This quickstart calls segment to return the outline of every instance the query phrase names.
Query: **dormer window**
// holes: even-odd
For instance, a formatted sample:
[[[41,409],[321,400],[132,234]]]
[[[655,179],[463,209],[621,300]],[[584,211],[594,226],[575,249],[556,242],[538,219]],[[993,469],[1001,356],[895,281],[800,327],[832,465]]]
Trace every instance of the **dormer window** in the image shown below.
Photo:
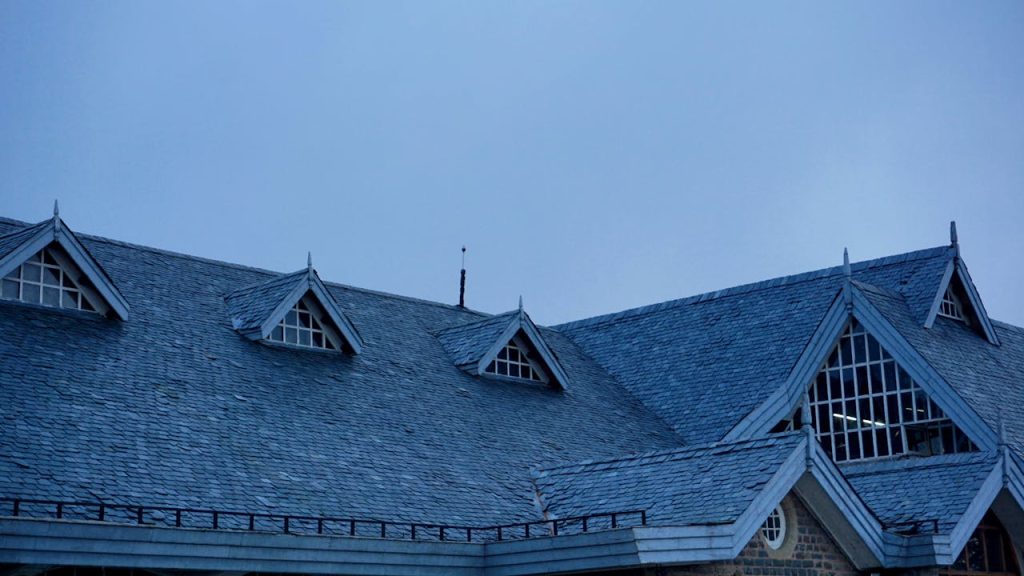
[[[233,327],[250,340],[269,342],[304,348],[359,354],[362,347],[362,341],[355,329],[312,267],[311,258],[306,269],[274,278],[230,293],[225,298],[232,320]]]
[[[84,279],[72,262],[55,245],[43,249],[16,268],[10,271],[2,280],[2,298],[47,306],[90,311],[96,311],[95,307],[84,293],[80,284]]]
[[[538,382],[559,390],[567,390],[568,378],[564,368],[538,328],[522,308],[518,310],[447,328],[437,334],[439,340],[458,367],[476,376],[526,382]]]
[[[527,347],[520,342],[518,338],[515,338],[499,351],[494,361],[489,364],[485,371],[486,373],[504,377],[518,378],[540,382],[546,382],[547,378],[540,366],[529,358]]]
[[[938,314],[945,317],[961,321],[965,321],[965,319],[959,299],[952,290],[952,283],[950,283],[945,292],[939,308]]]
[[[333,339],[325,329],[320,319],[323,314],[313,310],[317,308],[314,303],[306,304],[306,298],[299,300],[272,331],[266,340],[297,346],[328,350],[337,350],[338,346],[334,343]]]

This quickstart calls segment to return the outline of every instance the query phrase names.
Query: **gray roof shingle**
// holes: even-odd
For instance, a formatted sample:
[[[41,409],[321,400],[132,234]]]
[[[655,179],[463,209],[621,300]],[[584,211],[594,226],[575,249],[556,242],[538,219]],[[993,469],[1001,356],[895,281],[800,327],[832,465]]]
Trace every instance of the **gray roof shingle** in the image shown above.
[[[547,511],[558,518],[576,517],[601,511],[646,510],[649,523],[661,525],[699,525],[732,523],[748,508],[782,464],[801,444],[805,434],[797,432],[753,440],[658,451],[625,458],[591,461],[536,471],[535,482]]]
[[[0,407],[0,495],[333,515],[430,522],[485,524],[537,519],[530,468],[542,462],[613,456],[679,445],[680,439],[658,417],[622,391],[615,381],[568,339],[554,332],[545,336],[568,370],[580,376],[580,384],[568,392],[475,377],[455,367],[434,333],[487,317],[461,308],[333,284],[327,285],[338,306],[358,328],[366,346],[358,356],[274,347],[249,340],[234,331],[226,294],[277,278],[277,274],[82,235],[81,239],[134,306],[131,321],[119,322],[92,315],[14,304],[0,306]],[[0,220],[0,234],[18,229],[19,224]]]
[[[673,426],[690,444],[720,441],[733,426],[783,384],[844,282],[841,266],[705,294],[557,326],[627,388]],[[937,291],[936,269],[943,269],[952,256],[949,247],[940,247],[854,264],[853,277],[922,301]]]
[[[998,461],[997,455],[990,453],[966,453],[930,457],[887,460],[842,465],[841,470],[861,499],[875,514],[883,524],[898,529],[909,529],[911,523],[937,521],[940,532],[947,533],[959,520]],[[925,525],[923,529],[927,532],[932,527]]]

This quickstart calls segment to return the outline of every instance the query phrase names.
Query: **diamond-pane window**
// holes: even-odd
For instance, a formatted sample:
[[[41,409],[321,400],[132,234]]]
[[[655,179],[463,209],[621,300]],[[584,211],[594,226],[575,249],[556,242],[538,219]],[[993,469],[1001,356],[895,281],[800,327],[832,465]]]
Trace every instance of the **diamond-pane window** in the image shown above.
[[[323,326],[317,316],[301,298],[270,333],[268,340],[296,346],[328,350],[337,350],[336,346],[332,340],[326,333]]]
[[[508,343],[498,353],[494,361],[493,360],[484,372],[500,376],[530,380],[540,382],[546,381],[542,371],[528,356],[526,348],[520,346],[513,340]]]
[[[53,307],[95,311],[94,307],[83,293],[82,289],[74,278],[78,277],[71,268],[73,266],[52,247],[43,249],[21,265],[7,274],[2,280],[0,295],[3,299],[13,300]]]
[[[854,320],[844,333],[809,389],[812,422],[823,449],[837,462],[901,455],[909,453],[926,454],[958,453],[978,450],[974,444],[944,413],[880,345],[878,341]]]

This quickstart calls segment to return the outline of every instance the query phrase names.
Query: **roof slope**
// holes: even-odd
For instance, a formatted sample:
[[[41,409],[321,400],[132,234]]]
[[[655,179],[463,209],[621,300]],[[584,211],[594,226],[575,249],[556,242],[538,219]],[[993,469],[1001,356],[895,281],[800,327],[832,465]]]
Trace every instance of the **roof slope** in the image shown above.
[[[457,366],[464,366],[477,363],[494,344],[509,325],[512,320],[519,312],[514,310],[504,313],[461,325],[445,329],[439,332],[437,336]]]
[[[133,304],[133,320],[124,323],[18,304],[0,305],[0,401],[0,495],[95,500],[126,503],[353,516],[412,521],[483,524],[537,519],[530,468],[542,462],[583,460],[677,446],[680,440],[668,426],[629,395],[603,370],[561,334],[546,334],[547,341],[580,383],[568,392],[514,385],[470,375],[454,366],[434,332],[485,317],[464,309],[338,285],[327,285],[332,295],[365,340],[363,354],[351,356],[266,346],[235,333],[224,297],[232,291],[272,279],[278,274],[84,236],[80,238]],[[0,220],[0,234],[18,229],[18,224]]]
[[[627,388],[676,428],[689,444],[719,441],[733,426],[783,384],[843,284],[842,267],[837,267],[753,284],[565,324],[557,327],[600,363]],[[853,264],[853,277],[921,301],[927,298],[929,306],[952,254],[950,247],[940,247]],[[928,312],[924,308],[921,323]]]
[[[259,328],[294,288],[297,282],[308,275],[308,271],[304,269],[231,292],[225,298],[232,317],[236,319],[238,324],[236,328],[242,330]]]
[[[1008,442],[1019,454],[1024,455],[1024,330],[1004,323],[994,323],[1000,342],[999,346],[992,345],[983,337],[962,322],[939,316],[930,329],[925,329],[917,321],[904,299],[876,291],[864,291],[865,296],[914,348],[994,431],[1004,425]]]
[[[753,440],[653,452],[632,457],[582,463],[545,469],[536,473],[535,484],[548,512],[559,518],[576,517],[603,510],[646,510],[649,523],[657,525],[693,525],[722,524],[734,522],[750,505],[779,468],[801,444],[806,435],[798,432]]]
[[[940,533],[949,532],[963,514],[999,460],[997,454],[980,452],[919,458],[884,460],[844,465],[840,467],[847,480],[864,502],[884,525],[901,529],[910,528],[909,524],[917,522],[928,523],[937,520]],[[925,531],[931,530],[931,526],[925,526]]]

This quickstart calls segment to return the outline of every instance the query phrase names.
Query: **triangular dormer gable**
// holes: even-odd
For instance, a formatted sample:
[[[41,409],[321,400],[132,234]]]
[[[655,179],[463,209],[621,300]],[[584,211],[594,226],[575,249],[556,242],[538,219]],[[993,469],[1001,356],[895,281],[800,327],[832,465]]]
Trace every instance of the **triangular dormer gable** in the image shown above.
[[[542,382],[556,388],[564,390],[568,388],[569,382],[566,372],[536,326],[522,309],[468,324],[447,329],[438,334],[439,339],[459,368],[480,376]]]
[[[8,293],[4,299],[25,301],[60,308],[82,309],[127,320],[129,313],[128,303],[108,275],[76,236],[61,219],[56,210],[53,218],[4,236],[0,238],[0,278],[4,278]],[[12,296],[16,288],[20,295]],[[34,297],[38,287],[39,297]]]
[[[725,436],[726,441],[755,437],[781,427],[783,420],[793,421],[795,411],[802,406],[810,386],[815,385],[822,370],[836,369],[857,371],[860,366],[828,366],[842,338],[856,338],[850,331],[852,323],[859,323],[864,333],[858,332],[867,341],[868,335],[876,341],[897,372],[904,371],[914,385],[906,387],[916,401],[916,389],[922,390],[938,410],[927,404],[913,409],[924,409],[926,414],[943,414],[962,431],[966,439],[982,450],[991,450],[996,444],[995,434],[982,418],[906,339],[900,330],[920,327],[899,294],[854,280],[840,289],[804,351],[784,383],[759,406],[742,420]],[[889,317],[901,309],[903,325],[898,328]],[[824,415],[839,413],[848,423],[850,412],[836,411]],[[902,394],[902,376],[897,376],[898,390]],[[887,395],[894,390],[886,389],[881,395]],[[865,423],[857,416],[859,426]],[[902,397],[898,406],[902,408]]]
[[[967,270],[966,264],[959,255],[958,247],[954,246],[954,254],[949,263],[934,296],[930,310],[924,324],[925,328],[932,328],[936,318],[940,316],[963,322],[988,340],[991,344],[998,345],[999,341],[993,326],[987,314],[980,296]]]
[[[233,327],[249,339],[293,344],[303,347],[345,350],[356,355],[361,352],[363,343],[354,326],[340,309],[328,290],[313,268],[309,265],[307,269],[281,276],[272,280],[232,292],[225,299],[232,317]],[[295,339],[291,338],[294,329]]]

